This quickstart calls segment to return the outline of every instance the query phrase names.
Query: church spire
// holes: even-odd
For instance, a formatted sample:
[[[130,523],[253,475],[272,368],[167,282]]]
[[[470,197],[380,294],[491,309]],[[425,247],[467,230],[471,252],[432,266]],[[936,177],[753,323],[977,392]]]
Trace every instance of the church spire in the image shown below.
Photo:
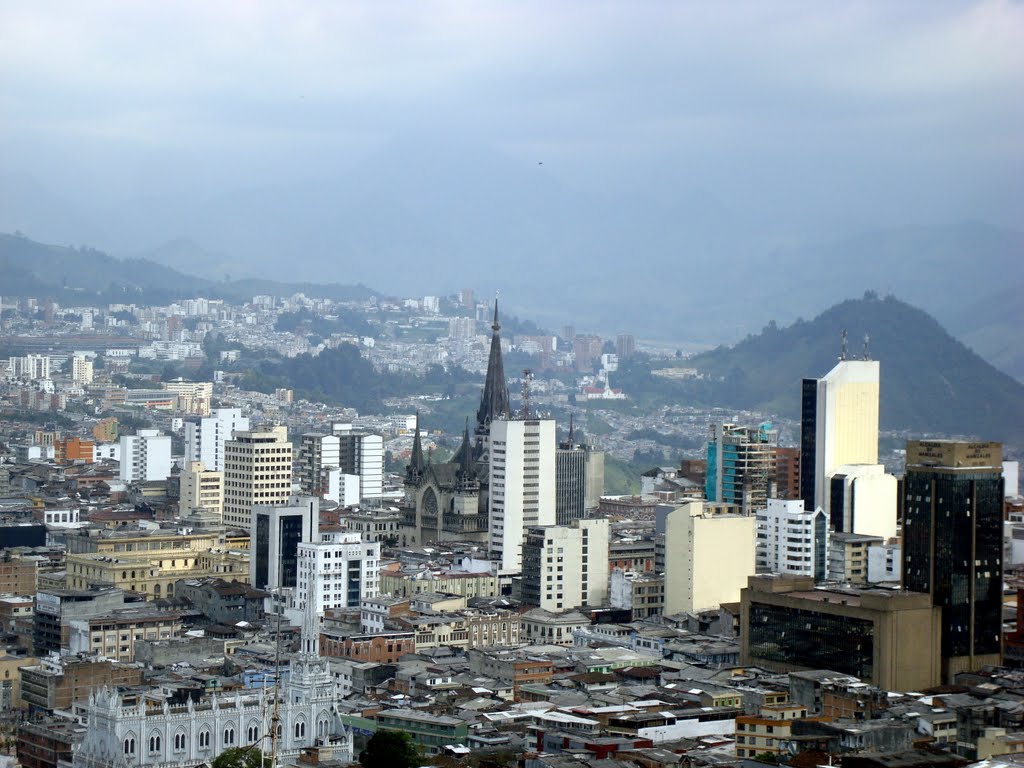
[[[416,415],[416,423],[410,463],[407,468],[407,476],[415,478],[422,476],[425,469],[425,464],[423,454],[419,420],[419,413],[417,410]]]
[[[496,296],[495,301],[491,345],[485,382],[477,417],[477,434],[489,432],[490,422],[497,418],[507,417],[510,413],[510,400],[504,371],[499,332],[501,328],[498,313],[498,301]]]

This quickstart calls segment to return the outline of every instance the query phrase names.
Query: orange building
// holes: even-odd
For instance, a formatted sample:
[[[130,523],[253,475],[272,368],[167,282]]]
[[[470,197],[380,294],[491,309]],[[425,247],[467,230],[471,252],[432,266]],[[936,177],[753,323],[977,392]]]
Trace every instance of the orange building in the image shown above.
[[[85,463],[93,463],[95,459],[95,443],[91,440],[85,440],[77,437],[69,439],[54,441],[55,461],[62,464],[72,464],[79,460]]]
[[[92,431],[94,440],[99,443],[108,443],[116,441],[119,435],[118,427],[119,427],[117,418],[113,417],[109,417],[101,420],[94,426]]]

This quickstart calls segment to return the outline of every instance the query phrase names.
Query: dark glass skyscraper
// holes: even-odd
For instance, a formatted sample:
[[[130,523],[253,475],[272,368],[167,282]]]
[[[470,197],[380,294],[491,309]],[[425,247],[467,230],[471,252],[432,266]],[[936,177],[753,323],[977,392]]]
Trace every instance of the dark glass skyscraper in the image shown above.
[[[904,483],[903,554],[903,585],[906,590],[931,593],[934,605],[942,607],[942,639],[943,677],[948,683],[956,673],[1001,662],[1002,558],[1002,446],[998,443],[967,443],[948,441],[908,441],[906,474]]]

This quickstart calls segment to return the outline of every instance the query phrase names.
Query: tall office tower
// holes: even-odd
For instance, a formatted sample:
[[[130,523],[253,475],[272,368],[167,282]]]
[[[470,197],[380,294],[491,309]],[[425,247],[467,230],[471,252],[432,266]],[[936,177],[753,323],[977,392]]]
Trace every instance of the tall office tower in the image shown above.
[[[771,573],[789,575],[810,576],[819,582],[825,581],[828,575],[828,520],[822,510],[808,511],[804,509],[802,500],[787,500],[769,499],[766,509],[757,511],[757,573]]]
[[[346,475],[357,475],[360,479],[360,499],[379,499],[383,494],[384,456],[383,437],[378,434],[343,429],[334,433],[339,438],[339,467]]]
[[[84,355],[74,355],[71,360],[71,378],[74,383],[85,384],[92,384],[94,376],[94,369],[93,362]]]
[[[951,682],[956,673],[1001,663],[1002,596],[1003,579],[1002,500],[1003,496],[1002,447],[1000,443],[969,443],[950,441],[912,441],[907,441],[904,501],[902,576],[904,590],[930,593],[934,605],[942,607],[941,651],[944,682]]]
[[[212,411],[210,416],[185,421],[185,461],[201,461],[208,470],[223,471],[225,467],[224,455],[226,442],[233,438],[234,433],[250,430],[249,418],[242,416],[241,408],[217,408]]]
[[[165,481],[171,473],[171,437],[163,434],[158,430],[143,429],[137,431],[136,435],[122,436],[120,440],[121,455],[120,466],[120,479],[124,482],[136,482]]]
[[[287,436],[287,427],[276,426],[268,431],[244,431],[236,432],[233,439],[226,442],[224,450],[225,482],[224,521],[227,525],[249,530],[252,520],[252,510],[255,505],[267,505],[278,506],[286,504],[291,494],[292,478],[292,447]]]
[[[206,470],[202,462],[196,461],[187,462],[180,476],[179,514],[185,515],[195,508],[214,513],[223,519],[224,501],[224,473],[212,470]]]
[[[502,418],[490,423],[489,506],[489,547],[492,559],[497,561],[501,571],[516,572],[521,570],[523,541],[528,527],[554,525],[556,514],[555,471],[556,467],[555,422],[549,419],[514,420]]]
[[[656,510],[656,528],[664,534],[665,615],[716,609],[723,603],[739,602],[741,590],[747,586],[747,579],[756,573],[756,520],[755,516],[738,513],[736,508],[696,501],[673,508],[661,505]]]
[[[327,610],[358,608],[362,599],[376,597],[379,593],[380,542],[363,541],[360,532],[323,532],[318,541],[299,543],[298,548],[298,575],[297,596],[299,604],[312,607],[318,615]]]
[[[604,490],[604,452],[575,441],[574,429],[571,425],[568,438],[559,445],[556,454],[556,525],[567,525],[597,509]]]
[[[766,421],[757,427],[743,427],[731,424],[712,424],[712,437],[707,446],[707,467],[705,483],[706,500],[738,506],[747,514],[765,508],[775,482],[778,432]]]
[[[528,528],[522,555],[522,602],[555,612],[569,610],[582,606],[599,607],[608,599],[609,567],[609,524],[607,519],[594,518],[574,520],[570,525],[536,526]]]
[[[617,336],[616,343],[616,353],[620,361],[629,359],[635,354],[635,339],[633,335],[624,333]]]
[[[298,566],[299,544],[319,540],[319,498],[304,496],[292,496],[281,506],[257,505],[251,511],[250,534],[250,584],[262,589],[295,588],[298,583]]]
[[[802,383],[801,421],[801,493],[806,509],[812,510],[821,507],[829,514],[828,479],[840,466],[860,464],[878,465],[879,361],[842,359],[821,379],[804,379]]]
[[[322,497],[325,493],[324,483],[325,471],[334,468],[340,468],[340,442],[338,436],[316,433],[306,433],[301,436],[298,456],[296,480],[300,487],[302,493]]]

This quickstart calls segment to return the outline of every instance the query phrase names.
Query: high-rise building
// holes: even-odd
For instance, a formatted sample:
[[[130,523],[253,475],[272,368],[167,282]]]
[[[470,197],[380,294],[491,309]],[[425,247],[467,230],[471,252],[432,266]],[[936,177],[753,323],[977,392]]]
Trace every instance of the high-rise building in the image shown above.
[[[600,607],[608,598],[609,568],[608,550],[609,536],[609,524],[607,518],[576,519],[570,525],[536,526],[528,528],[522,552],[522,601],[555,613],[583,606]]]
[[[635,337],[631,334],[622,333],[617,336],[616,343],[616,353],[620,361],[629,359],[635,354]]]
[[[823,510],[805,511],[802,500],[788,500],[768,499],[766,509],[757,511],[757,572],[809,576],[820,582],[826,580],[828,573],[828,522]]]
[[[298,548],[298,572],[297,597],[300,604],[309,605],[318,615],[327,610],[358,608],[363,599],[377,597],[379,589],[380,543],[364,540],[359,532],[324,532],[318,541],[299,543]]]
[[[800,471],[801,495],[808,510],[822,507],[829,514],[829,496],[828,479],[840,466],[863,464],[876,465],[878,460],[879,361],[841,359],[831,371],[820,379],[804,379],[802,385],[801,416],[801,462]]]
[[[306,433],[301,436],[297,464],[297,474],[295,479],[303,493],[320,497],[324,496],[325,490],[323,486],[325,471],[331,468],[340,468],[340,442],[338,436],[318,433]]]
[[[46,355],[37,355],[31,354],[21,357],[10,357],[8,366],[10,376],[17,379],[28,380],[50,379],[50,358]]]
[[[162,435],[160,430],[138,430],[136,435],[122,436],[120,440],[121,453],[120,468],[120,479],[125,483],[160,481],[165,481],[171,473],[171,436]]]
[[[339,467],[344,474],[360,476],[360,499],[377,499],[383,495],[384,459],[383,437],[379,434],[336,428],[335,433],[339,439]]]
[[[955,673],[1001,663],[1003,563],[1002,514],[1003,483],[1002,472],[1002,446],[998,442],[907,441],[904,499],[902,584],[906,590],[931,594],[933,604],[942,608],[941,648],[943,680],[950,683]]]
[[[897,535],[897,481],[895,477],[886,473],[883,465],[874,464],[840,465],[828,477],[828,511],[830,525],[834,531],[876,536],[887,540]]]
[[[224,473],[212,470],[206,470],[202,462],[198,461],[192,461],[187,463],[180,475],[179,513],[185,515],[195,508],[211,512],[222,518],[224,509]]]
[[[89,384],[93,382],[94,374],[93,362],[89,358],[84,355],[74,355],[71,360],[71,377],[73,382],[80,384]]]
[[[252,510],[255,505],[284,506],[291,495],[292,479],[292,446],[288,440],[286,426],[277,426],[268,431],[236,431],[234,438],[226,442],[224,452],[224,521],[226,525],[249,530],[252,520]]]
[[[560,444],[556,452],[556,525],[567,525],[573,521],[584,517],[597,509],[604,491],[604,452],[587,445],[576,442],[573,428],[571,424],[568,438]]]
[[[706,500],[738,506],[747,514],[765,508],[775,481],[778,433],[770,423],[765,422],[756,427],[743,427],[732,424],[712,424],[712,437],[707,446],[707,466],[705,484]]]
[[[529,526],[555,525],[556,519],[556,466],[555,421],[548,419],[514,419],[500,418],[490,423],[489,508],[489,547],[492,559],[498,561],[500,571],[515,572],[521,571],[523,539]]]
[[[210,416],[191,420],[185,422],[185,461],[201,461],[208,470],[221,471],[225,469],[224,456],[226,443],[233,438],[234,433],[249,430],[250,425],[248,417],[243,417],[241,408],[217,408],[212,411]]]
[[[656,528],[662,530],[664,543],[665,615],[716,609],[723,603],[740,601],[740,592],[747,584],[747,579],[756,573],[756,517],[739,512],[739,508],[696,501],[676,507],[658,506]]]
[[[254,506],[251,513],[250,542],[250,583],[257,588],[272,590],[283,588],[295,588],[298,583],[298,567],[299,545],[304,542],[311,542],[319,539],[319,501],[316,497],[292,496],[283,506]]]
[[[800,488],[800,449],[796,447],[786,447],[778,446],[776,450],[776,472],[775,476],[776,488],[776,498],[783,499],[801,499]]]
[[[163,386],[167,391],[174,392],[178,397],[179,409],[185,412],[207,418],[211,413],[211,403],[213,392],[213,381],[199,382],[187,381],[180,378],[171,381],[165,382]]]

